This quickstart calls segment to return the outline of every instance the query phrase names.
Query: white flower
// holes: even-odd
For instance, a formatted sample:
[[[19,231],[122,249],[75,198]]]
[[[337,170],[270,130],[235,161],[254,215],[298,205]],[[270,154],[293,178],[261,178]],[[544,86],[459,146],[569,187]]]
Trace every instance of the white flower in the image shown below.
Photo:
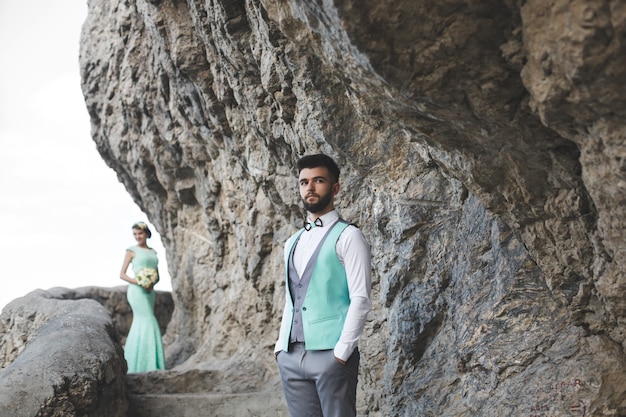
[[[144,268],[137,273],[135,278],[138,284],[139,285],[146,289],[148,289],[158,282],[159,278],[157,270],[150,268]]]

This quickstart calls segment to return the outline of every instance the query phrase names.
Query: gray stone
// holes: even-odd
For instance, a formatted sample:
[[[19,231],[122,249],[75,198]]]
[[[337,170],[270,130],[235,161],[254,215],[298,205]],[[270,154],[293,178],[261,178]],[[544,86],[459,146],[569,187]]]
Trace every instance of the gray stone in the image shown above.
[[[37,290],[8,304],[0,317],[0,415],[16,417],[55,417],[66,416],[125,417],[128,406],[124,380],[126,365],[116,328],[108,312],[101,304],[89,299],[67,300],[60,289],[52,292]]]
[[[324,152],[336,158],[343,170],[338,206],[344,217],[359,224],[373,247],[374,307],[362,340],[359,411],[367,416],[626,415],[626,222],[626,129],[626,10],[620,2],[584,1],[475,2],[408,0],[340,0],[332,2],[248,0],[236,1],[91,1],[81,40],[80,60],[83,91],[98,151],[163,237],[173,288],[174,311],[166,335],[168,354],[175,369],[221,369],[221,364],[262,373],[253,382],[276,386],[278,379],[272,352],[284,297],[281,246],[304,217],[296,192],[294,163],[303,153]]]

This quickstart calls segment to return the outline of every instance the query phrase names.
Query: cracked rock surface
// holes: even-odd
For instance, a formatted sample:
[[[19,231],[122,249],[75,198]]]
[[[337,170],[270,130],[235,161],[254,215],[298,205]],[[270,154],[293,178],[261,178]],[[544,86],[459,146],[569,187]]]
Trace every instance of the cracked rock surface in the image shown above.
[[[569,1],[349,0],[321,1],[260,0],[89,0],[89,13],[83,28],[80,59],[83,92],[98,150],[164,239],[172,280],[175,309],[166,336],[168,362],[182,369],[203,369],[225,361],[255,377],[240,384],[273,385],[278,379],[272,352],[284,298],[282,244],[304,218],[297,194],[294,162],[304,154],[322,152],[333,156],[343,168],[338,206],[343,217],[359,224],[372,246],[374,307],[361,343],[359,412],[372,416],[447,415],[626,415],[626,174],[626,3],[606,0]]]

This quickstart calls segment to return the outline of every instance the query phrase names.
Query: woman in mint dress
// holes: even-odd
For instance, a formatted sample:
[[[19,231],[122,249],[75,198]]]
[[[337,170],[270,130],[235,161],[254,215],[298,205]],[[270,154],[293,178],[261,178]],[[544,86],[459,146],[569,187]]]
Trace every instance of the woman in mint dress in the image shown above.
[[[151,232],[146,223],[140,222],[132,225],[133,235],[138,244],[127,249],[121,272],[120,278],[130,283],[127,292],[127,298],[132,310],[133,316],[132,322],[124,348],[124,354],[128,368],[128,373],[137,373],[165,369],[164,350],[159,325],[154,314],[155,294],[153,288],[158,280],[158,260],[156,250],[147,246],[147,239],[151,237]],[[144,283],[141,279],[141,271],[147,268],[154,272],[155,278],[152,282]],[[127,275],[128,266],[132,264],[134,278]]]

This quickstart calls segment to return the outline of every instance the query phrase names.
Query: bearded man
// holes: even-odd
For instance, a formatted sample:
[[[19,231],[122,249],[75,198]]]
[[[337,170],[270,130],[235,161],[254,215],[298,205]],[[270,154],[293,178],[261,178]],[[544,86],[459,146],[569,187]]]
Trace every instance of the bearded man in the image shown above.
[[[287,240],[284,251],[286,288],[286,297],[279,335],[274,350],[280,373],[286,400],[291,417],[356,417],[356,392],[360,358],[358,343],[371,307],[371,262],[370,247],[359,228],[340,218],[334,206],[334,200],[340,189],[339,179],[340,171],[334,160],[325,154],[304,156],[297,162],[300,194],[307,216],[304,227]]]

